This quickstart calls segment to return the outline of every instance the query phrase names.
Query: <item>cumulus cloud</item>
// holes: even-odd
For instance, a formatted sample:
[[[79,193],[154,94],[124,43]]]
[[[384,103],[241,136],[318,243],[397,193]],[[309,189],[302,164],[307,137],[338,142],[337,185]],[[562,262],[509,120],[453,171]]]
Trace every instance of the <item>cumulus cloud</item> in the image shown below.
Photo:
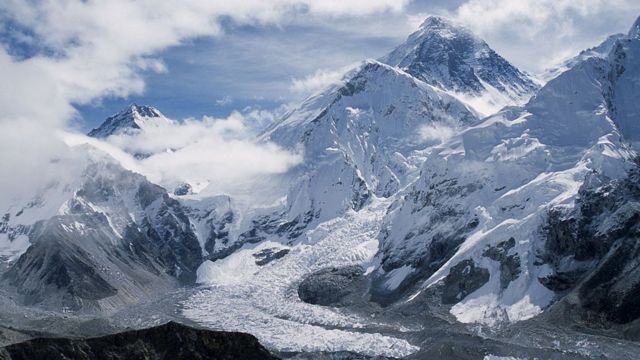
[[[64,156],[64,146],[53,134],[56,129],[64,128],[75,113],[74,104],[87,104],[105,97],[123,97],[144,92],[145,86],[142,75],[145,71],[162,72],[170,71],[157,55],[160,51],[197,37],[221,35],[220,20],[229,18],[240,24],[277,24],[294,12],[301,12],[316,16],[337,17],[361,16],[383,11],[399,11],[407,1],[385,0],[328,1],[324,0],[290,0],[226,2],[201,0],[172,1],[166,0],[121,0],[99,1],[55,0],[30,1],[8,0],[0,2],[0,21],[5,29],[8,22],[26,31],[14,33],[13,42],[37,44],[35,53],[25,59],[10,56],[12,43],[3,43],[0,49],[0,75],[3,80],[0,86],[0,171],[3,175],[0,184],[5,194],[25,190],[26,179],[45,179],[47,174],[40,171],[38,177],[26,176],[54,158]],[[229,142],[228,146],[240,154],[242,142]],[[257,152],[258,156],[269,156],[268,152]]]

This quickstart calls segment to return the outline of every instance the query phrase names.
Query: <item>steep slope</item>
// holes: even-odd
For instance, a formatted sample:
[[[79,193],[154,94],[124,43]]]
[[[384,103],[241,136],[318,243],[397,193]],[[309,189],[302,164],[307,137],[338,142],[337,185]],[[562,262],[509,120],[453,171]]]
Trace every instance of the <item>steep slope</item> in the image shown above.
[[[579,236],[571,241],[569,227],[557,226],[549,233],[549,214],[572,212],[583,193],[598,192],[598,184],[616,184],[637,166],[633,160],[637,154],[624,142],[637,133],[630,118],[636,111],[630,99],[640,95],[632,85],[640,76],[633,70],[635,49],[639,40],[629,36],[617,40],[608,56],[588,57],[548,83],[525,107],[505,110],[462,132],[446,143],[433,149],[426,161],[420,176],[390,209],[380,234],[381,268],[375,275],[373,294],[381,301],[393,301],[404,293],[409,295],[409,303],[421,295],[436,295],[460,321],[492,323],[521,320],[534,316],[586,276],[599,278],[577,296],[588,306],[590,297],[606,303],[592,287],[611,289],[598,267],[606,266],[608,250],[616,248],[612,240],[604,240],[594,250],[592,242]],[[608,214],[599,219],[592,236],[604,236],[603,229],[625,228],[628,215],[633,217],[633,211],[610,216],[619,220],[606,220]],[[616,282],[618,291],[634,293],[634,281]],[[636,261],[631,257],[618,265],[633,268]],[[576,255],[576,251],[587,251],[589,255]],[[617,280],[621,275],[607,273]],[[624,236],[634,238],[632,230]]]
[[[607,105],[612,114],[612,117],[625,138],[637,147],[640,140],[640,123],[638,119],[640,116],[640,105],[637,100],[638,88],[640,81],[640,31],[638,27],[640,23],[640,18],[634,25],[626,38],[619,39],[614,45],[607,59],[610,65],[608,79],[610,83],[607,95]]]
[[[589,58],[593,57],[606,58],[618,40],[624,38],[627,34],[615,34],[609,36],[600,44],[594,47],[582,51],[577,55],[570,58],[564,61],[560,64],[545,71],[540,77],[546,82],[547,82],[573,67]]]
[[[640,167],[635,167],[622,179],[610,179],[594,174],[580,190],[575,207],[570,209],[555,209],[550,213],[544,230],[547,239],[543,259],[553,267],[553,274],[542,279],[545,286],[561,294],[567,294],[557,307],[562,309],[563,319],[570,315],[595,327],[607,322],[626,324],[640,318],[638,293],[640,289],[640,252],[638,239],[640,238]],[[553,308],[551,313],[558,313]]]
[[[420,162],[420,156],[415,151],[437,143],[456,129],[474,123],[477,119],[468,108],[456,99],[402,71],[370,59],[346,75],[342,83],[306,100],[301,106],[285,116],[283,120],[275,124],[262,135],[262,139],[271,141],[287,149],[301,149],[304,154],[304,163],[288,173],[285,181],[290,184],[284,216],[287,220],[276,231],[286,233],[289,238],[298,237],[302,229],[342,214],[349,209],[360,210],[373,195],[387,197],[393,194],[405,184]]]
[[[176,286],[179,283],[194,283],[195,271],[202,261],[202,249],[182,206],[168,195],[164,189],[147,181],[143,176],[123,169],[120,165],[101,154],[95,154],[75,183],[53,183],[48,193],[69,196],[65,198],[52,196],[39,203],[32,202],[14,214],[5,214],[8,226],[22,229],[21,235],[29,238],[30,246],[15,260],[4,263],[8,268],[2,276],[2,283],[18,292],[22,303],[39,305],[54,309],[101,309],[106,310],[139,300],[147,294]],[[43,205],[46,211],[33,215]]]
[[[478,38],[468,30],[443,17],[429,16],[417,31],[409,36],[407,41],[380,59],[380,61],[400,68],[419,79],[443,90],[452,92],[469,103],[478,111],[484,115],[490,115],[506,105],[515,105],[525,103],[539,87],[527,74],[519,70],[495,52],[482,40]]]
[[[168,119],[158,110],[150,106],[132,104],[124,110],[107,118],[100,126],[90,131],[87,136],[99,138],[106,138],[112,135],[116,135],[124,133],[138,131],[150,127],[171,124],[172,120]]]

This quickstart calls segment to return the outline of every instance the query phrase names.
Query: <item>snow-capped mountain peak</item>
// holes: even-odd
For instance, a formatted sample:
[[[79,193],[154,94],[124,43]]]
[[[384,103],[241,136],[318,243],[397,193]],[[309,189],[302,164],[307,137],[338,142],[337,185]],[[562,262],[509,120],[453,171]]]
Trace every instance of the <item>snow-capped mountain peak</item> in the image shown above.
[[[603,42],[596,46],[583,50],[579,54],[561,62],[561,63],[546,70],[541,74],[539,76],[545,83],[557,77],[564,72],[574,67],[580,63],[590,58],[605,58],[607,57],[618,40],[625,38],[627,35],[620,33],[608,36]]]
[[[420,29],[439,33],[440,36],[446,37],[457,34],[462,33],[466,33],[467,36],[474,36],[468,29],[456,23],[452,20],[444,17],[435,15],[431,15],[426,18],[420,26],[419,30]]]
[[[410,35],[405,42],[379,60],[385,63],[398,67],[410,74],[440,89],[454,93],[484,115],[492,113],[507,105],[522,104],[537,90],[538,86],[529,76],[512,65],[489,47],[486,42],[476,36],[468,29],[448,19],[437,16],[430,16],[425,20],[417,31]]]
[[[634,23],[629,31],[628,36],[631,38],[640,38],[640,17],[638,17]]]
[[[170,119],[166,118],[161,112],[154,107],[143,105],[132,104],[120,112],[107,118],[100,126],[92,130],[87,135],[98,138],[105,138],[116,134],[144,129],[150,127],[156,127],[162,125],[169,125],[173,123]]]

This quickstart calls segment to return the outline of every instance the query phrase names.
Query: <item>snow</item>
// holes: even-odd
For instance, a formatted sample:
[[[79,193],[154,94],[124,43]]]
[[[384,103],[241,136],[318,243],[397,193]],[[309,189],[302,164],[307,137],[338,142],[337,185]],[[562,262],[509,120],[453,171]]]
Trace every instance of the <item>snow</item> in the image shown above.
[[[495,325],[534,318],[557,297],[538,280],[552,273],[550,266],[537,261],[545,240],[541,233],[548,211],[557,207],[572,208],[587,175],[595,173],[614,179],[623,177],[637,153],[632,148],[640,143],[637,94],[639,43],[617,35],[557,68],[546,85],[529,101],[537,86],[469,32],[439,18],[431,18],[402,45],[380,61],[367,60],[346,75],[341,82],[313,96],[268,128],[258,140],[304,157],[304,162],[289,169],[237,184],[237,193],[222,196],[215,181],[192,177],[182,179],[192,184],[196,194],[172,197],[182,206],[205,256],[212,255],[204,248],[214,225],[229,213],[234,220],[222,225],[229,238],[215,245],[214,252],[236,247],[239,235],[258,228],[257,221],[266,217],[274,227],[308,217],[310,222],[300,225],[302,236],[268,233],[265,241],[244,244],[224,259],[203,262],[196,273],[200,289],[182,304],[185,317],[213,329],[244,331],[256,335],[266,346],[279,351],[351,351],[363,354],[400,357],[415,353],[418,348],[399,336],[381,335],[381,330],[406,331],[399,324],[378,322],[342,309],[305,304],[298,298],[297,287],[307,275],[324,268],[360,264],[369,276],[383,275],[382,288],[390,292],[397,291],[405,280],[423,272],[415,266],[427,257],[433,238],[460,240],[438,267],[406,301],[413,301],[421,292],[441,282],[459,262],[469,259],[490,273],[489,280],[449,309],[459,322]],[[98,171],[51,183],[37,194],[19,198],[6,209],[12,215],[6,226],[31,225],[40,220],[71,213],[71,205],[79,201],[88,211],[105,215],[117,245],[126,226],[156,217],[163,204],[158,200],[144,208],[134,200],[141,177],[120,168],[143,174],[139,161],[129,152],[99,139],[75,134],[61,134],[69,147],[89,153],[90,164],[100,164]],[[172,122],[153,108],[132,106],[92,132],[94,137],[121,136]],[[450,72],[446,62],[430,63],[432,54],[440,60],[456,54],[423,52],[431,46],[448,46],[459,40],[464,42],[462,60],[480,75],[474,87]],[[483,255],[484,250],[509,240],[515,243],[508,253],[520,263],[518,275],[504,286],[501,281],[501,264]],[[108,183],[118,183],[118,194],[88,203],[75,193],[88,178],[100,175]],[[29,248],[29,238],[22,233],[12,240],[4,232],[0,236],[0,258],[12,262]],[[283,257],[259,267],[255,254],[266,249],[290,251]],[[65,232],[83,233],[85,224],[75,222],[60,225]],[[380,270],[387,259],[395,264],[388,272]],[[503,65],[487,69],[487,58]],[[160,177],[147,174],[153,183],[162,183]],[[637,22],[629,36],[639,36]],[[108,164],[118,164],[118,171],[108,169]],[[510,359],[487,355],[484,359]]]
[[[352,351],[364,354],[402,357],[415,352],[419,349],[404,340],[371,332],[359,332],[358,329],[368,328],[394,327],[394,324],[374,324],[368,319],[345,313],[338,309],[304,303],[297,297],[297,286],[306,275],[323,268],[351,265],[360,265],[366,268],[373,260],[379,246],[375,236],[389,200],[374,200],[372,205],[358,212],[348,212],[345,216],[322,223],[307,233],[308,241],[303,241],[290,247],[290,252],[285,256],[261,267],[255,265],[253,254],[263,249],[283,246],[272,242],[261,243],[252,248],[246,247],[225,259],[203,264],[198,272],[198,280],[208,285],[183,304],[185,316],[209,328],[250,332],[269,348],[281,351]]]
[[[456,252],[424,282],[423,287],[428,288],[440,282],[454,265],[471,258],[476,265],[489,270],[490,277],[488,282],[453,306],[450,311],[461,322],[494,325],[528,319],[542,312],[555,298],[555,294],[540,284],[537,279],[551,274],[549,267],[536,261],[538,252],[544,245],[543,229],[548,211],[556,207],[572,207],[587,176],[595,172],[614,179],[624,177],[636,155],[623,141],[619,130],[603,105],[608,87],[606,72],[601,70],[607,65],[602,58],[588,58],[551,81],[523,107],[507,109],[459,132],[443,143],[431,148],[422,168],[420,177],[401,194],[385,219],[384,231],[381,235],[381,249],[386,259],[400,269],[429,255],[428,244],[435,238],[460,236],[455,231],[476,220],[477,225],[466,233]],[[517,256],[520,264],[518,277],[509,282],[506,288],[501,288],[499,264],[483,255],[484,249],[511,238],[515,238],[515,245],[510,254]],[[418,292],[412,295],[409,301],[417,296]]]
[[[466,28],[448,19],[437,16],[429,16],[418,30],[409,36],[407,41],[380,59],[381,62],[397,67],[422,80],[446,92],[469,105],[482,116],[490,116],[505,106],[524,104],[538,88],[537,83],[528,75],[521,72],[497,54],[483,41],[477,37]],[[467,72],[458,69],[466,66],[474,70],[470,77]],[[465,66],[452,67],[450,63],[460,63],[461,61]]]
[[[12,262],[16,260],[29,248],[30,244],[28,236],[24,235],[20,235],[12,240],[8,238],[7,234],[0,234],[0,261]]]
[[[117,135],[124,133],[137,131],[150,128],[163,126],[172,125],[173,121],[167,118],[155,108],[148,106],[142,106],[133,104],[119,113],[108,118],[97,128],[92,130],[88,135],[97,138],[106,138],[110,136]]]
[[[416,270],[409,265],[405,265],[399,268],[395,269],[386,274],[387,279],[384,284],[387,290],[394,290],[398,288],[407,276]]]

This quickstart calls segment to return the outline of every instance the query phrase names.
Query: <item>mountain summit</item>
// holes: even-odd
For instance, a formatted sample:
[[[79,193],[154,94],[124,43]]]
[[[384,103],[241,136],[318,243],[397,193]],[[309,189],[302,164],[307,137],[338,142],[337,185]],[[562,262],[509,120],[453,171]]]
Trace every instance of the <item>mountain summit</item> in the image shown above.
[[[469,30],[448,19],[437,16],[429,16],[417,31],[410,35],[405,42],[379,60],[385,63],[395,66],[424,81],[443,90],[462,95],[476,110],[486,115],[496,111],[503,106],[523,103],[539,88],[529,76],[516,68],[490,48],[487,43],[477,37]]]
[[[107,118],[99,127],[92,130],[88,133],[88,136],[99,138],[104,138],[113,135],[133,130],[138,130],[150,127],[154,127],[163,124],[167,125],[173,122],[164,116],[161,112],[154,107],[143,105],[132,104],[122,111]]]
[[[638,17],[632,26],[628,34],[629,37],[632,38],[640,38],[640,17]]]

